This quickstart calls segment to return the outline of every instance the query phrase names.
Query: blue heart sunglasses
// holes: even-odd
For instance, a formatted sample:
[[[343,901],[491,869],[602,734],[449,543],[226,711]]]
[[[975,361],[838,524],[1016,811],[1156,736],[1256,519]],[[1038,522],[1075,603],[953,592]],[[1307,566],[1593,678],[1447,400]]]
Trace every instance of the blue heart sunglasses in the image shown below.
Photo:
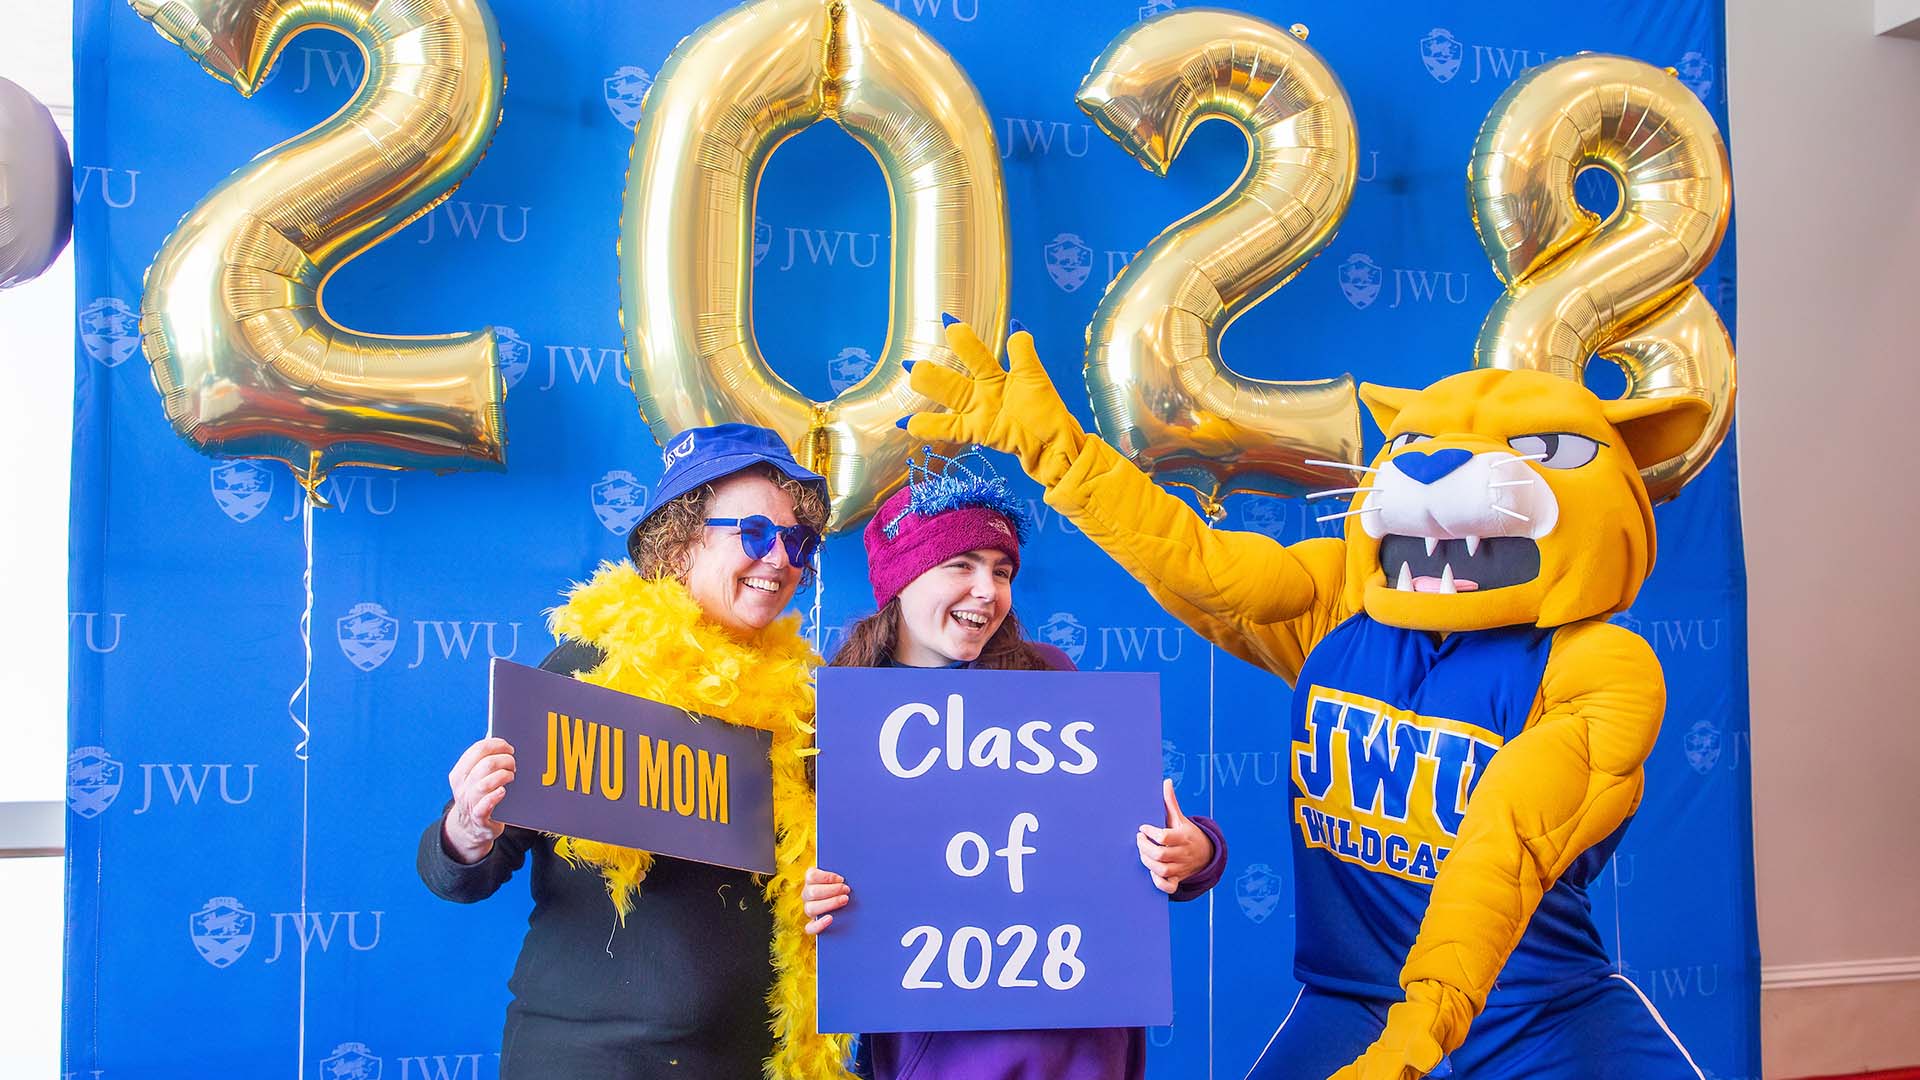
[[[777,525],[764,515],[755,515],[741,518],[705,518],[705,524],[709,526],[738,528],[742,549],[750,558],[759,559],[770,553],[777,539],[782,544],[790,564],[802,568],[809,567],[822,539],[818,531],[804,524]]]

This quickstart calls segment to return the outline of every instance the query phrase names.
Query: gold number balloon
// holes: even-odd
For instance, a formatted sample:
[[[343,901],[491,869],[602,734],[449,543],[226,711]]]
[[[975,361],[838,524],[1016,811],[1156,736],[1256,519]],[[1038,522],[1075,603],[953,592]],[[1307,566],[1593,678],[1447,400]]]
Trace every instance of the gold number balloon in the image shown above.
[[[621,233],[621,295],[631,382],[641,412],[660,441],[683,428],[737,419],[777,430],[804,463],[827,477],[833,497],[832,529],[846,529],[868,516],[900,482],[915,442],[894,421],[933,404],[909,389],[902,361],[935,359],[960,367],[945,345],[940,314],[950,312],[993,342],[1002,339],[1006,307],[1006,216],[997,149],[981,97],[951,57],[912,22],[870,0],[762,0],[735,8],[696,31],[675,48],[648,94],[635,135]],[[751,315],[754,202],[764,168],[779,143],[823,118],[837,122],[874,155],[886,178],[894,214],[889,327],[883,356],[872,373],[828,403],[811,401],[773,371],[759,350]]]
[[[1580,380],[1590,356],[1616,361],[1628,375],[1627,397],[1691,394],[1707,399],[1714,408],[1705,432],[1687,452],[1642,472],[1654,501],[1670,498],[1705,466],[1727,433],[1735,390],[1735,359],[1727,330],[1693,280],[1712,259],[1725,233],[1730,204],[1729,163],[1723,140],[1711,114],[1673,74],[1629,58],[1587,53],[1536,67],[1516,81],[1496,103],[1479,132],[1469,171],[1469,194],[1475,226],[1497,273],[1508,287],[1483,324],[1475,352],[1475,366],[1545,370]],[[1605,169],[1620,182],[1620,206],[1604,221],[1575,202],[1574,179],[1589,166]]]
[[[1356,178],[1355,123],[1345,92],[1324,61],[1297,36],[1252,16],[1202,9],[1170,13],[1145,21],[1112,41],[1083,82],[1075,99],[1106,133],[1155,174],[1163,177],[1195,126],[1212,118],[1234,123],[1250,140],[1247,166],[1232,189],[1159,235],[1110,286],[1089,327],[1086,379],[1100,433],[1158,480],[1196,490],[1210,516],[1220,516],[1219,499],[1234,490],[1286,496],[1309,486],[1330,486],[1346,475],[1306,464],[1308,458],[1357,462],[1361,435],[1351,376],[1304,382],[1279,382],[1242,377],[1220,362],[1220,341],[1229,323],[1289,280],[1330,241],[1347,208]]]
[[[214,75],[251,97],[291,38],[309,27],[330,26],[354,39],[365,55],[365,80],[345,107],[319,126],[264,153],[224,181],[191,210],[164,244],[148,273],[140,317],[144,347],[174,430],[203,452],[285,459],[312,496],[325,470],[345,463],[397,468],[499,467],[504,464],[503,396],[493,331],[400,338],[346,330],[328,317],[321,302],[326,280],[354,257],[428,211],[451,192],[480,159],[499,121],[503,84],[500,41],[485,0],[132,0],[138,13]]]

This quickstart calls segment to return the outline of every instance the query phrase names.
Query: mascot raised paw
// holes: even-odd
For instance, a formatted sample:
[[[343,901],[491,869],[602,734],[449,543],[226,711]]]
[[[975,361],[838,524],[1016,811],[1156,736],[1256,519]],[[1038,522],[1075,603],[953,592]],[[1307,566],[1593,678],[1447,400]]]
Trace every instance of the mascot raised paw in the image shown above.
[[[1054,506],[1144,584],[1168,611],[1223,648],[1292,682],[1289,821],[1296,880],[1295,975],[1302,987],[1251,1075],[1286,1080],[1409,1080],[1422,1076],[1699,1078],[1700,1073],[1642,993],[1613,967],[1592,919],[1586,893],[1638,807],[1666,696],[1657,661],[1642,638],[1605,620],[1630,605],[1653,564],[1656,529],[1640,470],[1682,452],[1702,433],[1707,402],[1687,396],[1602,401],[1575,382],[1542,372],[1473,369],[1418,391],[1365,386],[1360,392],[1388,441],[1368,468],[1357,470],[1344,535],[1285,546],[1260,534],[1215,530],[1102,441],[1081,431],[1051,385],[1024,332],[1009,339],[1010,371],[962,324],[947,339],[965,369],[928,362],[913,369],[912,386],[948,409],[911,418],[915,436],[984,443],[1017,455]]]

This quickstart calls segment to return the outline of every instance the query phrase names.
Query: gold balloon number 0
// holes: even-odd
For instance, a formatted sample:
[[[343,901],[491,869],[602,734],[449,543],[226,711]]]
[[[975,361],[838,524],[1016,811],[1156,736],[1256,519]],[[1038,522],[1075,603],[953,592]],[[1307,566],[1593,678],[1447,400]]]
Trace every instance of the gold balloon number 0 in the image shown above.
[[[501,118],[502,58],[498,29],[484,0],[423,0],[402,4],[362,0],[132,0],[138,14],[217,77],[251,97],[291,38],[310,27],[327,26],[346,34],[365,54],[365,77],[348,104],[321,125],[270,150],[228,177],[181,220],[148,270],[140,313],[144,348],[175,432],[205,453],[284,459],[313,497],[326,470],[346,464],[396,468],[497,468],[504,464],[503,397],[493,330],[426,337],[381,336],[348,331],[328,318],[320,300],[325,283],[337,269],[446,199],[482,156]]]
[[[949,312],[995,343],[1005,331],[1007,217],[996,144],[981,97],[949,54],[909,20],[869,0],[764,0],[734,9],[697,30],[675,48],[649,92],[633,144],[620,244],[622,314],[633,390],[643,416],[662,445],[679,429],[728,421],[747,421],[778,431],[802,462],[827,477],[833,500],[832,530],[864,521],[900,483],[916,441],[894,425],[898,417],[933,406],[909,388],[903,361],[935,360],[962,367],[945,345],[941,314]],[[811,401],[773,371],[758,348],[751,315],[755,194],[766,164],[780,143],[812,123],[833,119],[874,155],[885,177],[893,208],[890,323],[882,355],[871,374],[828,403]]]
[[[1477,138],[1468,176],[1474,227],[1507,291],[1496,302],[1479,333],[1475,366],[1543,370],[1580,380],[1591,357],[1606,357],[1626,371],[1628,397],[1692,394],[1712,403],[1707,429],[1691,449],[1642,472],[1652,500],[1668,500],[1704,468],[1728,432],[1735,392],[1735,358],[1728,332],[1694,280],[1713,258],[1725,234],[1731,201],[1727,150],[1711,114],[1672,73],[1626,57],[1584,54],[1542,65],[1521,76],[1494,105]],[[1584,168],[1605,168],[1620,184],[1619,207],[1604,220],[1575,201],[1573,181]]]

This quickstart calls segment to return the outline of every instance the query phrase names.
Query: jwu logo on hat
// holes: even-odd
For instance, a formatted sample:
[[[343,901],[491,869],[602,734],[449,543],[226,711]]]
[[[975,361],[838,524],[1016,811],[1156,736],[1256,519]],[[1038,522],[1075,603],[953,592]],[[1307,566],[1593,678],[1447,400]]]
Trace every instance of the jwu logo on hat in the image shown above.
[[[590,487],[590,496],[594,514],[608,531],[616,535],[624,535],[632,529],[645,511],[649,491],[631,472],[613,469]]]
[[[645,96],[653,82],[653,76],[645,69],[635,66],[622,66],[603,80],[603,95],[608,108],[615,119],[628,128],[633,128],[640,120]]]
[[[665,468],[672,469],[676,461],[691,457],[696,447],[696,433],[690,431],[672,446],[663,452],[663,464]]]

